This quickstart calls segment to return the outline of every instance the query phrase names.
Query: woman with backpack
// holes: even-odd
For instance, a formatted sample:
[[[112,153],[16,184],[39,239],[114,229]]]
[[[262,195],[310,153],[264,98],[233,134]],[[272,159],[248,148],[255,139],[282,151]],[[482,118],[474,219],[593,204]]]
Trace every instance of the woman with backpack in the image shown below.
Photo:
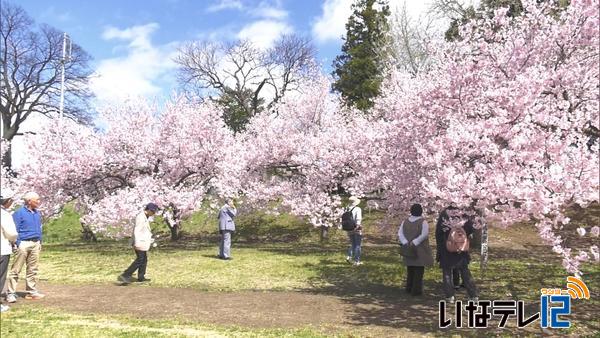
[[[360,260],[361,253],[362,231],[362,209],[358,206],[360,203],[360,199],[355,196],[349,197],[350,204],[349,208],[342,216],[342,228],[347,231],[350,243],[350,245],[346,259],[347,262],[357,266],[363,264]]]
[[[455,207],[448,207],[441,214],[436,225],[436,236],[437,252],[436,259],[440,264],[442,271],[442,279],[443,289],[446,299],[449,303],[454,303],[455,299],[455,290],[453,280],[453,270],[457,270],[461,277],[470,299],[476,302],[478,301],[478,292],[469,269],[470,258],[469,251],[469,236],[474,232],[473,221],[470,219],[463,223],[464,218],[460,214],[460,210]]]
[[[404,262],[407,268],[407,275],[405,291],[414,296],[419,296],[423,294],[423,282],[424,268],[429,267],[433,265],[433,258],[428,238],[429,230],[428,222],[422,217],[423,211],[421,204],[415,204],[411,206],[410,215],[407,219],[403,221],[398,230],[398,236],[401,246],[401,252],[404,257]]]

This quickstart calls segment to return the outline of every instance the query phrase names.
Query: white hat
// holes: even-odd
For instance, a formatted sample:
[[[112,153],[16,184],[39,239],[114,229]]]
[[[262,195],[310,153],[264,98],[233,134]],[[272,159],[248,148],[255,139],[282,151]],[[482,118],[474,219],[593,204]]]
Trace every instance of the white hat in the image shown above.
[[[355,196],[351,196],[349,199],[349,200],[352,204],[354,206],[358,205],[359,203],[360,205],[360,200],[359,198]]]
[[[40,197],[37,193],[33,192],[28,192],[21,198],[26,201],[35,199],[39,199]]]
[[[9,188],[2,188],[1,191],[0,195],[0,199],[9,199],[14,198],[15,194],[13,190]]]

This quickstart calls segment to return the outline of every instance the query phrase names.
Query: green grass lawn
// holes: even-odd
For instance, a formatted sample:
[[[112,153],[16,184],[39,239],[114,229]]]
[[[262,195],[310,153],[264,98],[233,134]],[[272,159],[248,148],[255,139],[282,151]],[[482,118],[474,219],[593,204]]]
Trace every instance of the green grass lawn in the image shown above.
[[[366,302],[388,303],[402,292],[405,270],[392,236],[385,237],[371,226],[381,215],[368,214],[362,266],[354,268],[345,262],[346,233],[333,229],[326,243],[319,242],[319,230],[310,228],[300,219],[287,215],[277,217],[260,213],[240,217],[232,249],[233,261],[216,260],[218,238],[215,230],[214,215],[198,214],[184,224],[183,238],[178,242],[168,242],[168,233],[162,224],[153,225],[155,233],[160,233],[165,239],[149,253],[148,277],[152,278],[151,287],[187,288],[215,292],[232,292],[254,290],[294,291],[336,296],[351,302],[359,295]],[[158,336],[261,336],[272,337],[293,336],[304,337],[353,335],[353,326],[346,324],[327,329],[311,327],[263,329],[235,326],[221,326],[198,322],[181,322],[163,319],[150,321],[114,315],[94,316],[37,308],[20,307],[2,318],[1,336],[23,336],[33,334],[37,336],[111,336],[127,337]],[[491,246],[489,267],[484,273],[479,269],[478,256],[475,252],[471,269],[481,293],[481,299],[519,299],[530,303],[539,302],[539,289],[543,287],[563,287],[567,275],[549,249],[538,244],[522,243],[522,235],[534,231],[530,228],[507,230],[491,229],[492,241],[514,243],[523,245]],[[126,241],[114,241],[102,238],[93,244],[79,241],[78,215],[68,209],[62,218],[45,224],[45,240],[40,265],[40,275],[43,282],[69,285],[112,284],[135,256]],[[572,329],[560,333],[578,332],[588,334],[599,328],[595,313],[600,307],[599,265],[584,265],[584,279],[592,292],[592,300],[578,303]],[[440,268],[429,268],[425,274],[425,296],[432,301],[442,297]],[[367,325],[355,335],[373,335]]]
[[[201,324],[188,321],[172,320],[143,320],[121,315],[95,315],[76,314],[38,308],[18,308],[3,316],[1,331],[2,337],[150,337],[187,337],[191,336],[202,337],[299,337],[332,337],[331,333],[326,335],[313,328],[291,329],[257,329],[234,326],[225,326]]]

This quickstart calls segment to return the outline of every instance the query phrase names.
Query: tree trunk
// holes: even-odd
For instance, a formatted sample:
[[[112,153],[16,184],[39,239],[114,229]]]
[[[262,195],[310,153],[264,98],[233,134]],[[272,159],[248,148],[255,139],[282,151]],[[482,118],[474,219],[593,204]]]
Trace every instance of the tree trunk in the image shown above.
[[[181,220],[181,214],[179,210],[171,202],[169,205],[169,211],[163,214],[164,220],[168,227],[170,231],[171,235],[171,241],[176,241],[180,238]]]
[[[2,155],[1,153],[2,159],[2,165],[6,168],[11,169],[12,163],[12,144],[10,143],[7,144],[6,150]]]
[[[321,242],[327,242],[329,239],[329,227],[323,226],[321,226],[321,230],[320,237]]]
[[[489,241],[488,234],[488,227],[487,222],[485,222],[481,230],[481,246],[480,250],[481,254],[480,259],[480,266],[481,276],[484,277],[487,269],[488,261],[488,256],[489,252],[488,251],[489,247],[488,245]]]
[[[94,241],[92,242],[97,242],[97,238],[93,231],[89,228],[89,226],[83,223],[81,223],[82,231],[81,229],[82,235],[82,239],[87,242]]]
[[[172,226],[169,226],[169,227],[171,234],[171,241],[176,241],[178,240],[180,235],[179,228],[179,224],[177,223]]]

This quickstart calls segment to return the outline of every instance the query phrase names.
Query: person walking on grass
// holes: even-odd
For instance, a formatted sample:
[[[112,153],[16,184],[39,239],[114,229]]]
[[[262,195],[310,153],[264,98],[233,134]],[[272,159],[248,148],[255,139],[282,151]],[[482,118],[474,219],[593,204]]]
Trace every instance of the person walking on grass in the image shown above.
[[[362,209],[359,207],[360,201],[359,197],[353,196],[349,198],[350,205],[348,209],[342,217],[342,226],[344,229],[346,220],[345,215],[351,216],[351,220],[354,226],[352,230],[347,230],[350,244],[347,253],[346,261],[356,266],[362,265],[361,258],[361,246],[363,234],[362,230]]]
[[[401,251],[404,257],[404,262],[407,268],[407,275],[405,291],[413,296],[421,296],[423,293],[423,282],[424,268],[429,267],[433,265],[433,258],[429,242],[429,227],[427,221],[422,217],[423,211],[421,204],[412,204],[410,211],[410,216],[401,223],[398,232],[398,237],[402,247]]]
[[[0,290],[4,289],[9,264],[10,256],[12,253],[12,245],[16,242],[18,234],[16,228],[13,218],[9,211],[13,203],[14,194],[13,191],[8,188],[3,188],[1,192],[0,201],[1,208],[0,213],[0,268]],[[9,310],[8,306],[0,303],[0,312],[4,312]]]
[[[147,265],[147,253],[154,240],[152,237],[149,218],[155,215],[160,208],[154,203],[148,203],[143,210],[136,216],[132,240],[133,247],[136,255],[136,259],[132,263],[117,279],[124,284],[128,284],[132,282],[132,275],[137,269],[137,282],[148,282],[152,279],[145,277]]]
[[[233,199],[229,198],[220,210],[218,216],[218,224],[220,236],[219,253],[218,258],[225,260],[231,260],[231,241],[232,233],[235,232],[235,224],[234,219],[237,214],[237,210],[234,203]]]
[[[38,208],[41,203],[40,196],[34,192],[28,192],[23,197],[24,205],[13,213],[13,219],[17,230],[18,236],[16,243],[17,249],[14,260],[8,277],[7,302],[12,303],[17,302],[17,296],[16,291],[19,275],[24,265],[26,265],[26,294],[25,299],[34,300],[42,299],[46,296],[37,289],[39,278],[38,262],[42,246],[42,218]]]

